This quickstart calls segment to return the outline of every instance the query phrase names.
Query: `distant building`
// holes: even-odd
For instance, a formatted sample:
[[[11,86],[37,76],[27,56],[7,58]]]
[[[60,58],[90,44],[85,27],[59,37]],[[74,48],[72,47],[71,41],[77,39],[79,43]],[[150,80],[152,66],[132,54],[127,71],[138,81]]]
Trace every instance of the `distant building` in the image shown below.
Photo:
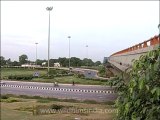
[[[60,67],[60,63],[54,63],[54,67]]]
[[[32,67],[30,68],[38,67],[42,67],[40,65],[28,64],[22,64],[21,67]]]
[[[45,66],[46,64],[46,62],[44,62],[43,61],[42,66]]]
[[[104,57],[103,62],[103,64],[106,64],[108,61],[109,57]]]

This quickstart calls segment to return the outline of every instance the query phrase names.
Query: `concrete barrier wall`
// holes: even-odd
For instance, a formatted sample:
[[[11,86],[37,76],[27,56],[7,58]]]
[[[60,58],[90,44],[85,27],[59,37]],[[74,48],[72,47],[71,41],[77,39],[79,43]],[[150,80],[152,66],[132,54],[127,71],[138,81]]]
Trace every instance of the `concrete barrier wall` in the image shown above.
[[[109,62],[116,67],[123,71],[125,71],[131,68],[133,63],[132,60],[135,59],[135,60],[139,59],[140,56],[146,54],[147,52],[155,49],[158,48],[160,41],[158,36],[156,36],[148,40],[138,44],[131,47],[117,52],[113,54],[109,57],[108,62]]]

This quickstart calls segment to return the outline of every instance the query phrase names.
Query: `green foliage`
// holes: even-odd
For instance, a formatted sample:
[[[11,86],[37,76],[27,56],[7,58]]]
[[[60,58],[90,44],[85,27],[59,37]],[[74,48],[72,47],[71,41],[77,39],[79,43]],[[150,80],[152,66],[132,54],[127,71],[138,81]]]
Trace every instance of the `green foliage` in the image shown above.
[[[70,72],[68,70],[58,69],[51,69],[49,72],[50,75],[54,75],[63,74],[68,74]]]
[[[97,61],[93,64],[96,66],[98,66],[102,64],[101,61]]]
[[[99,66],[98,73],[100,77],[105,77],[106,75],[106,70],[105,66]]]
[[[75,77],[80,78],[85,78],[85,75],[81,73],[77,73],[79,74],[75,74]]]
[[[1,94],[0,99],[8,99],[10,97],[6,95],[2,95]]]
[[[61,105],[53,104],[49,107],[52,109],[58,110],[63,108],[65,106]]]
[[[0,66],[2,66],[6,65],[6,62],[4,57],[2,56],[0,56]]]
[[[9,74],[8,79],[19,80],[32,80],[33,78],[33,76],[29,75],[10,75]]]
[[[27,63],[27,59],[28,59],[27,55],[23,54],[24,55],[19,56],[19,60],[20,64],[24,64]]]
[[[8,95],[1,95],[0,97],[0,101],[3,102],[11,103],[14,102],[21,102],[21,100],[16,98],[11,97]]]
[[[84,58],[82,61],[82,65],[85,66],[94,66],[94,62],[90,59]]]
[[[110,84],[111,85],[117,86],[116,87],[117,92],[118,91],[119,96],[116,102],[116,106],[118,107],[118,112],[117,119],[120,120],[159,120],[160,118],[160,48],[156,50],[151,51],[146,55],[144,55],[139,58],[139,60],[134,60],[133,68],[132,69],[129,74],[130,74],[130,80],[127,84],[127,81],[126,83],[123,77],[118,77],[114,78]]]

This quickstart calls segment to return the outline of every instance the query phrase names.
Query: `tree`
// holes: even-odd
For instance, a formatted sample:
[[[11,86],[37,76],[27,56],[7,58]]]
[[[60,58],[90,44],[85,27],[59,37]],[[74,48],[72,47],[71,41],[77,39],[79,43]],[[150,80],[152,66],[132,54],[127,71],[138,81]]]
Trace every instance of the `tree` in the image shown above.
[[[81,66],[82,62],[82,60],[80,60],[80,59],[75,57],[71,57],[70,62],[71,62],[71,66],[74,67]]]
[[[94,65],[97,66],[101,65],[101,62],[100,61],[96,61]]]
[[[10,64],[13,66],[20,66],[19,62],[15,61]]]
[[[66,58],[65,57],[61,58],[58,58],[58,60],[63,67],[67,67],[69,62],[70,61]]]
[[[28,59],[27,55],[23,54],[24,55],[19,56],[19,61],[21,65],[27,63],[27,59]]]
[[[0,56],[0,65],[2,66],[6,65],[6,62],[4,57],[2,56]]]
[[[11,62],[12,63],[10,58],[6,60],[6,64],[7,66],[11,66]]]
[[[85,58],[82,60],[82,64],[85,66],[94,66],[94,62],[90,59]]]
[[[119,96],[116,102],[116,106],[118,107],[118,111],[117,118],[119,120],[160,120],[160,71],[160,47],[158,50],[154,50],[145,55],[142,55],[139,59],[134,61],[132,68],[129,75],[130,75],[129,79],[130,79],[127,83],[123,75],[122,77],[117,77],[112,80],[110,80],[110,84],[117,87],[116,88],[117,92],[118,92]]]
[[[37,65],[42,65],[42,63],[46,62],[47,63],[47,60],[43,60],[37,59],[36,63],[37,61]],[[46,65],[47,65],[48,64],[46,64]]]
[[[55,63],[59,61],[56,59],[52,59],[48,60],[50,61],[50,66],[54,66],[54,62]]]

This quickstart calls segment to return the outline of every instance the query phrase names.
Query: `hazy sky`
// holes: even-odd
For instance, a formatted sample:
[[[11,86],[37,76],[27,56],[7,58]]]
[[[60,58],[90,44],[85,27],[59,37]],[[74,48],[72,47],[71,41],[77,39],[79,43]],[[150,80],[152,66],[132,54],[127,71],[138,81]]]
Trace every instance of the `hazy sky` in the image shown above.
[[[67,37],[69,34],[71,37],[70,47],[71,49],[71,56],[78,57],[82,59],[87,56],[87,51],[85,46],[88,45],[88,57],[95,61],[99,60],[102,61],[104,56],[109,56],[113,53],[131,46],[138,43],[142,42],[158,34],[159,14],[159,5],[158,1],[115,1],[1,1],[1,55],[5,57],[6,59],[11,58],[11,60],[18,60],[18,57],[22,54],[27,54],[30,61],[31,60],[35,60],[36,51],[36,47],[35,42],[38,42],[38,59],[47,59],[48,41],[48,11],[46,11],[46,6],[53,6],[53,10],[51,12],[51,31],[50,58],[67,57],[69,52],[68,48],[69,44],[69,41]]]

